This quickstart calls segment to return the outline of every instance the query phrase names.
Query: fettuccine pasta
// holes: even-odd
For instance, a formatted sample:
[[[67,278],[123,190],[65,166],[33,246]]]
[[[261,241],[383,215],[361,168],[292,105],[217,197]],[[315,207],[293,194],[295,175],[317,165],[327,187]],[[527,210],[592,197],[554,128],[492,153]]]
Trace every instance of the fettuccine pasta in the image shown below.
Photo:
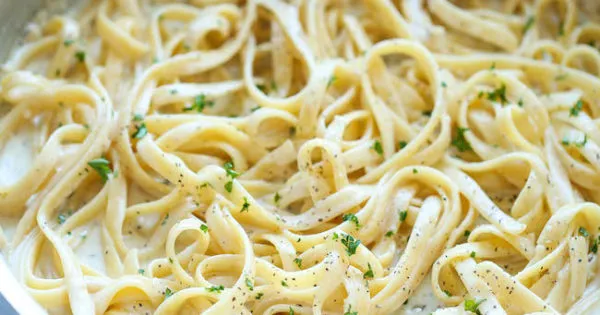
[[[600,232],[600,3],[593,0],[480,1],[416,0],[193,0],[182,2],[139,0],[96,0],[58,16],[42,14],[30,24],[23,43],[4,64],[0,89],[0,247],[18,282],[50,314],[404,314],[592,314],[600,308],[599,246]]]

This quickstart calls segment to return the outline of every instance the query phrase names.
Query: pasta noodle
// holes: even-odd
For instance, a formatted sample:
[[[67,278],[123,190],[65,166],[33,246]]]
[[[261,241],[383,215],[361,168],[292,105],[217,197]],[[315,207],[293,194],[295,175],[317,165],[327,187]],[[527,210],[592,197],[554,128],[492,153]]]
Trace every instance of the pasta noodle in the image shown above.
[[[520,1],[196,0],[181,2],[138,0],[94,0],[85,7],[48,18],[41,15],[33,21],[24,42],[4,64],[1,85],[0,162],[0,247],[18,282],[50,314],[392,314],[404,311],[409,314],[595,314],[600,307],[600,261],[597,255],[600,238],[600,50],[600,13],[597,1],[553,0]]]

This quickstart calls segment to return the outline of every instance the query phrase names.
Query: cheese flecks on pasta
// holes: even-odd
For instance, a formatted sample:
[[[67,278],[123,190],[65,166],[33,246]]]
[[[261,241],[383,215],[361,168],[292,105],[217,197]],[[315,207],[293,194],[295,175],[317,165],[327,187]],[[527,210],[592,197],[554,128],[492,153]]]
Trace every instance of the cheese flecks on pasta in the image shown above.
[[[191,0],[187,3],[138,0],[99,0],[76,12],[33,21],[24,42],[4,64],[1,83],[0,158],[0,246],[19,283],[52,314],[153,314],[391,314],[404,310],[416,314],[583,314],[598,307],[600,298],[598,246],[600,229],[600,79],[600,12],[596,1],[529,1],[251,0],[247,1]]]

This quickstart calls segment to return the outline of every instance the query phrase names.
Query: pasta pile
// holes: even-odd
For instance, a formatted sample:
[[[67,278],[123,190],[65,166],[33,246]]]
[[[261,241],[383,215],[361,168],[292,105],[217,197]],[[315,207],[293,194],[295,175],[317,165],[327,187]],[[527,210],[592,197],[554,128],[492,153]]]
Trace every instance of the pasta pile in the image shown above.
[[[32,21],[23,44],[4,65],[0,91],[5,110],[0,122],[0,164],[10,159],[27,165],[11,177],[5,174],[0,185],[0,246],[18,281],[50,314],[102,314],[392,314],[405,310],[412,314],[579,314],[593,310],[600,297],[598,246],[600,227],[600,2],[592,0],[482,1],[412,0],[191,0],[186,3],[142,0],[95,0],[82,9]],[[413,302],[423,283],[433,292],[420,307]]]

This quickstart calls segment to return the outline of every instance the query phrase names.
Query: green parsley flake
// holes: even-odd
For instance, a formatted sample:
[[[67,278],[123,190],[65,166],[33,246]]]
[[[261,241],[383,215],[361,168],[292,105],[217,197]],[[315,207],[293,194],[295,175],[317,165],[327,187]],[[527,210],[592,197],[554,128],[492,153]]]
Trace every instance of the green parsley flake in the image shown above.
[[[405,141],[400,141],[399,144],[399,148],[402,149],[406,147],[408,143]]]
[[[590,236],[589,235],[589,232],[583,227],[579,227],[578,232],[581,236],[586,237]]]
[[[443,82],[442,80],[441,86],[444,88],[448,87],[447,86],[446,82]]]
[[[381,156],[383,156],[383,150],[381,142],[378,140],[376,140],[373,145],[372,149]]]
[[[162,226],[166,225],[167,222],[169,218],[169,214],[167,213],[164,218],[162,222],[161,223]]]
[[[274,196],[274,200],[275,204],[278,204],[281,199],[281,197],[279,193],[277,191],[276,194]]]
[[[534,16],[529,16],[524,26],[523,30],[523,34],[525,34],[533,25],[535,20]]]
[[[201,95],[196,96],[191,107],[187,107],[182,110],[186,111],[190,111],[195,110],[199,113],[203,111],[206,106],[208,106],[212,107],[215,103],[212,101],[208,101],[206,100],[206,96],[203,94],[199,94]]]
[[[482,300],[478,302],[474,301],[476,300],[466,299],[464,303],[464,307],[465,311],[469,311],[474,313],[478,315],[481,315],[480,311],[478,309],[479,305],[485,301],[487,300],[485,299]]]
[[[171,289],[167,287],[165,290],[164,295],[165,295],[165,299],[168,298],[174,294],[174,293]]]
[[[469,230],[465,230],[463,235],[465,236],[463,237],[469,237],[471,233],[471,231]]]
[[[348,234],[346,234],[344,238],[341,239],[341,243],[346,247],[346,251],[349,256],[351,256],[356,253],[356,251],[359,246],[361,242],[360,240],[354,238]]]
[[[289,315],[295,315],[295,313],[292,307],[290,305],[289,310]]]
[[[135,114],[133,118],[134,121],[138,122],[143,121],[144,117],[142,114]]]
[[[138,274],[143,275],[144,275],[145,271],[144,269],[138,269]]]
[[[334,75],[332,75],[329,79],[327,84],[327,88],[329,88],[337,79],[338,78]]]
[[[391,231],[386,232],[385,236],[388,237],[389,237],[393,236],[394,232],[390,230]]]
[[[595,253],[593,254],[597,253],[598,247],[598,240],[594,239],[592,243],[590,248],[590,252]]]
[[[345,315],[358,315],[358,312],[356,311],[352,311],[352,305],[350,305],[349,304],[348,309],[344,314]]]
[[[227,174],[227,176],[231,177],[231,179],[233,179],[237,178],[240,174],[234,170],[234,166],[233,162],[229,161],[228,161],[223,166]]]
[[[575,117],[579,115],[583,108],[583,102],[580,100],[578,100],[575,105],[571,108],[569,112],[570,112],[569,116],[571,117]]]
[[[406,211],[408,210],[404,210],[399,212],[399,218],[400,222],[402,222],[406,220],[408,212]]]
[[[296,258],[295,257],[294,262],[298,267],[299,268],[301,268],[302,264],[302,259],[298,258]]]
[[[451,293],[447,290],[443,290],[443,291],[449,298],[451,295]]]
[[[79,51],[75,53],[75,56],[78,61],[82,63],[85,61],[86,56],[85,52],[81,51]]]
[[[506,97],[506,86],[503,82],[501,86],[501,87],[494,90],[492,92],[488,92],[487,95],[488,100],[493,101],[500,101],[502,105],[503,105],[508,102],[507,98]]]
[[[281,284],[282,286],[287,287],[288,287],[288,284],[283,280],[282,279]]]
[[[350,213],[346,214],[344,214],[342,218],[344,222],[345,221],[349,221],[354,223],[357,229],[361,227],[360,226],[358,218],[354,214]]]
[[[209,288],[205,289],[209,292],[215,292],[219,293],[224,290],[224,286],[222,285],[218,285],[220,286],[213,286]]]
[[[250,205],[248,201],[247,197],[243,197],[244,201],[244,202],[240,211],[241,212],[249,212],[249,207]]]
[[[254,290],[254,286],[252,282],[249,278],[245,278],[245,283],[247,287],[248,287],[250,291],[253,291]]]
[[[71,39],[68,39],[63,42],[63,43],[65,47],[68,47],[72,45],[75,41]]]
[[[369,262],[368,264],[368,270],[363,274],[363,278],[366,279],[370,279],[374,278],[374,273],[370,264]]]
[[[210,230],[209,229],[207,225],[203,224],[200,226],[200,230],[206,233]]]
[[[257,300],[260,300],[264,295],[265,294],[261,292],[259,293],[255,296],[256,301]]]
[[[472,258],[475,258],[476,256],[476,252],[474,251],[473,250],[470,254],[471,259]]]
[[[233,184],[233,182],[232,181],[228,181],[224,186],[225,190],[230,193],[232,192]]]
[[[103,181],[104,182],[108,181],[109,176],[112,172],[109,161],[103,158],[100,158],[89,161],[87,164],[99,174]]]
[[[140,139],[147,135],[147,129],[145,123],[143,123],[138,126],[136,126],[136,130],[132,137],[136,139]]]
[[[465,132],[469,131],[469,129],[467,128],[463,128],[459,127],[457,130],[457,134],[455,138],[453,138],[451,144],[457,148],[459,152],[471,151],[473,149],[472,148],[469,143],[464,136]]]

